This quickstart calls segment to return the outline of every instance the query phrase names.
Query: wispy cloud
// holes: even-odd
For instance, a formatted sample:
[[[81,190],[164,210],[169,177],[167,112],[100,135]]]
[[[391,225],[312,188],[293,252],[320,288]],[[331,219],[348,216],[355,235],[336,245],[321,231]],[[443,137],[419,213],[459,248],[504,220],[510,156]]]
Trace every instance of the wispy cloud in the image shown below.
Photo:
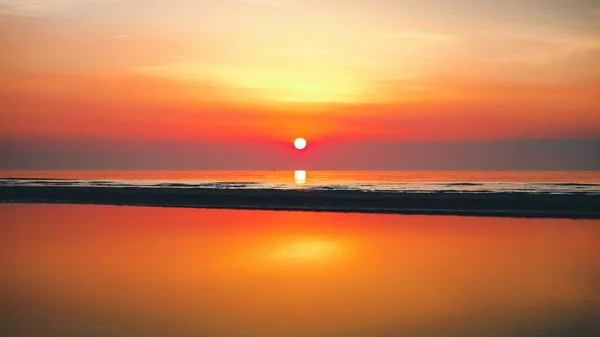
[[[371,33],[365,34],[368,36],[384,38],[397,39],[408,41],[436,43],[447,43],[452,42],[456,40],[456,36],[449,35],[445,34],[432,33],[422,32],[383,32],[379,33]]]
[[[596,37],[574,35],[559,31],[553,30],[530,32],[500,33],[489,33],[489,38],[511,45],[511,48],[506,47],[502,53],[490,59],[498,62],[499,61],[522,62],[540,64],[547,64],[568,58],[575,57],[577,58],[584,57],[589,53],[600,49],[600,39]]]
[[[64,9],[71,5],[85,3],[119,2],[132,1],[144,1],[142,0],[0,0],[0,18],[3,16],[22,16],[37,17],[46,16]]]
[[[0,0],[0,16],[12,15],[21,16],[39,16],[46,12],[49,6],[55,5],[62,1],[51,2],[44,0]]]
[[[231,1],[246,4],[251,4],[262,5],[280,7],[296,7],[299,5],[293,1],[287,0],[229,0]]]

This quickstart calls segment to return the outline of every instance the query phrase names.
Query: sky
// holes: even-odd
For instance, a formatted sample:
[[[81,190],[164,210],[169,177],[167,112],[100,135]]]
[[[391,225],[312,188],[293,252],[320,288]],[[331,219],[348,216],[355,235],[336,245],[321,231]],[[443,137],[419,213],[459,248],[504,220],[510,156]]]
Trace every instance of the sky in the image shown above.
[[[370,169],[600,169],[600,1],[582,0],[327,0],[0,0],[0,157],[0,169]],[[301,153],[292,148],[295,137],[305,137],[310,145]]]

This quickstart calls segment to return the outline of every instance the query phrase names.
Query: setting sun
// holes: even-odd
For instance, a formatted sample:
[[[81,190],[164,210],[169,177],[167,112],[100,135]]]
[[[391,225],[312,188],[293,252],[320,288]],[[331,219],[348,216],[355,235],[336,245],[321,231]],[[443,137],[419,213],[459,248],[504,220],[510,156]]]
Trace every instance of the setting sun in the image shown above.
[[[294,144],[295,148],[299,150],[303,150],[307,145],[307,141],[303,138],[297,138],[294,142]]]

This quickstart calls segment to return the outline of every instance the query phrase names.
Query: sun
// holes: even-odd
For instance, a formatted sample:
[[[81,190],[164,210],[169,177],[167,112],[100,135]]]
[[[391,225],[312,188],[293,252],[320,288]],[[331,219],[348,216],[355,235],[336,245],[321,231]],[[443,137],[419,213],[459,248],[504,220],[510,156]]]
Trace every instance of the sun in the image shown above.
[[[303,138],[297,138],[294,142],[294,144],[295,148],[299,150],[303,150],[307,145],[307,141]]]

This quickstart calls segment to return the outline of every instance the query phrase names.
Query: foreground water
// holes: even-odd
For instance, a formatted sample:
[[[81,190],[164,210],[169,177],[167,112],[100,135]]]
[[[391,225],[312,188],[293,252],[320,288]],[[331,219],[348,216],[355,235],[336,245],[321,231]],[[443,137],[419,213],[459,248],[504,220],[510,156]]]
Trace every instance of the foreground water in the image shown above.
[[[0,171],[0,185],[11,186],[85,186],[134,187],[212,188],[223,189],[297,189],[320,190],[345,190],[401,192],[441,192],[488,193],[511,192],[567,194],[600,194],[600,171],[312,171],[298,170],[296,171]]]
[[[600,291],[600,220],[521,219],[247,211],[101,206],[1,204],[0,266],[1,330],[8,336],[376,336],[450,337],[455,336],[590,336],[599,335]]]

